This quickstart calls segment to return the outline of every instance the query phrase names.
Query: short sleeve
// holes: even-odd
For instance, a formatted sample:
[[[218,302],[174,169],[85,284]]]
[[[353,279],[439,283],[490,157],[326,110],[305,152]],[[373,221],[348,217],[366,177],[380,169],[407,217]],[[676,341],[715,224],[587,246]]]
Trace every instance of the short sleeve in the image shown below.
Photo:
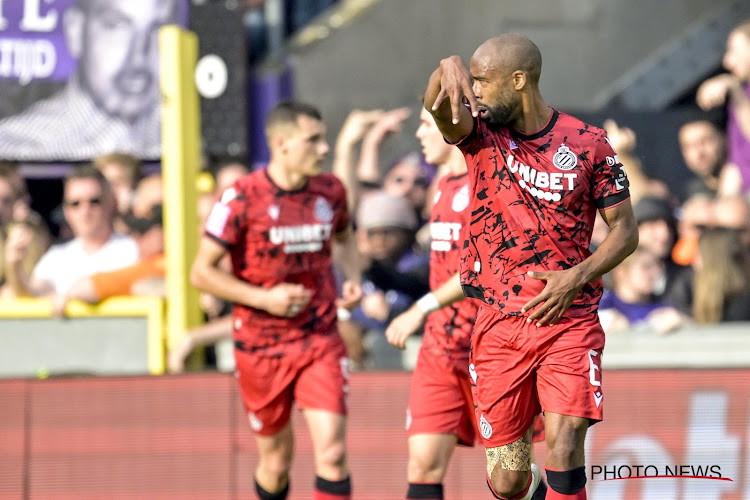
[[[593,159],[592,195],[598,209],[606,209],[618,205],[629,198],[629,183],[623,166],[605,134],[601,134],[597,141]]]
[[[221,197],[214,205],[206,221],[204,228],[205,234],[224,246],[229,247],[234,245],[240,241],[246,229],[247,225],[246,193],[236,184],[224,192]]]

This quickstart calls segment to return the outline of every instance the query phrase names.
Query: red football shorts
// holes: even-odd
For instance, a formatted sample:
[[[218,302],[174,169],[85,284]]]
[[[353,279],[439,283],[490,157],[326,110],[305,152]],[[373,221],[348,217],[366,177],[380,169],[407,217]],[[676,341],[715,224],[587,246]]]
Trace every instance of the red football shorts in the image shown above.
[[[506,316],[484,305],[479,310],[472,340],[471,369],[475,378],[474,397],[478,427],[485,447],[491,448],[511,443],[524,435],[540,411],[589,418],[594,423],[603,419],[601,356],[606,339],[596,314],[572,318],[565,318],[553,326],[536,327],[535,323],[528,324],[525,317]]]
[[[412,376],[407,415],[406,429],[409,436],[417,434],[453,434],[458,436],[460,445],[474,446],[476,433],[473,400],[467,359],[457,360],[426,351],[420,350],[416,366]]]
[[[275,434],[289,422],[293,402],[300,409],[320,409],[343,415],[347,415],[347,400],[349,371],[345,346],[337,332],[329,335],[314,335],[289,344],[283,351],[283,356],[268,357],[256,352],[250,353],[235,348],[236,373],[243,402],[252,428],[257,434],[266,436]]]

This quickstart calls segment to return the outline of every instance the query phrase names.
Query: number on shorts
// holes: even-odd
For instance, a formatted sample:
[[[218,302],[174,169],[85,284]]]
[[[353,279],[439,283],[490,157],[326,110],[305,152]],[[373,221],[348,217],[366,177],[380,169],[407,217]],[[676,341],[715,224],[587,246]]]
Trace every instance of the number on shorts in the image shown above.
[[[588,355],[590,365],[589,369],[590,385],[600,387],[601,385],[601,370],[599,365],[595,362],[594,358],[599,356],[599,352],[595,350],[589,350]],[[596,371],[600,372],[599,373],[599,377],[597,377]]]

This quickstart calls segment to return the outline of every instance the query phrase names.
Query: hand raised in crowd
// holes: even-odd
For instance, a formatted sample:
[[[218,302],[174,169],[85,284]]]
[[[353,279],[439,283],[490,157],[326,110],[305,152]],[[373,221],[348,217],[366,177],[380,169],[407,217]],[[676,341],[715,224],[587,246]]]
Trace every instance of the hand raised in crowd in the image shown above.
[[[522,314],[539,306],[527,319],[528,324],[536,321],[537,326],[552,325],[561,319],[578,294],[584,283],[581,283],[579,272],[574,269],[568,269],[559,271],[527,272],[530,278],[546,281],[546,286],[540,294],[523,306]]]
[[[5,259],[7,264],[16,264],[21,262],[26,258],[30,246],[35,236],[34,230],[26,224],[20,223],[11,226],[8,232],[5,250]]]
[[[613,149],[620,154],[627,154],[632,153],[635,149],[637,140],[635,132],[631,129],[627,127],[620,127],[613,119],[608,119],[603,122],[603,127],[607,133],[608,139]]]
[[[267,289],[263,309],[269,313],[276,316],[289,318],[296,316],[307,307],[313,295],[313,291],[306,288],[301,284],[281,283]]]
[[[337,138],[337,145],[339,146],[355,144],[362,139],[373,124],[380,120],[384,113],[383,110],[377,109],[368,111],[355,109],[349,113],[341,129]]]
[[[708,110],[723,105],[726,101],[728,93],[735,88],[740,86],[739,80],[732,74],[726,73],[708,79],[700,85],[696,93],[696,102],[701,109]]]
[[[386,321],[390,312],[390,306],[385,297],[385,292],[378,290],[364,296],[361,301],[361,308],[365,315],[378,321]]]
[[[391,135],[401,132],[403,123],[411,114],[411,110],[406,107],[401,107],[382,113],[366,134],[366,140],[369,142],[379,143],[383,141]]]
[[[426,318],[425,313],[416,306],[413,306],[392,320],[386,331],[386,337],[389,343],[398,348],[404,349],[406,340],[412,335],[418,331],[423,324]]]
[[[360,303],[363,294],[361,286],[357,283],[348,279],[342,285],[341,297],[336,302],[336,306],[350,310],[355,308]]]
[[[478,116],[479,108],[478,101],[472,89],[473,80],[468,69],[459,56],[451,56],[451,57],[441,60],[440,65],[441,76],[440,81],[440,90],[432,106],[432,110],[436,111],[447,97],[450,101],[452,113],[452,123],[457,124],[460,119],[460,110],[466,101],[468,101],[473,116]]]
[[[224,306],[224,304],[222,300],[215,296],[207,293],[200,293],[199,298],[199,304],[203,312],[207,315],[209,319],[215,318],[219,316]]]

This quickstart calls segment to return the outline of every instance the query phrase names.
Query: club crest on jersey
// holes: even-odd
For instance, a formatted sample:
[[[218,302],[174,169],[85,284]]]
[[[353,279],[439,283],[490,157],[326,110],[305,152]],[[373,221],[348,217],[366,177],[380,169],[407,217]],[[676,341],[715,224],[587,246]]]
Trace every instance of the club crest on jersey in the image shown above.
[[[279,214],[280,214],[280,210],[278,206],[278,205],[273,204],[275,205],[270,205],[267,210],[268,215],[274,220],[278,220]]]
[[[482,436],[486,439],[489,439],[492,435],[493,432],[492,427],[482,414],[480,418],[480,428]]]
[[[333,212],[332,208],[328,202],[322,197],[318,197],[315,204],[314,209],[314,215],[318,221],[326,223],[333,221]]]
[[[458,191],[454,196],[452,202],[452,209],[456,212],[461,212],[466,209],[469,204],[469,189],[468,185],[466,185]]]
[[[563,144],[561,144],[553,158],[553,163],[558,169],[566,171],[571,170],[577,165],[577,156],[568,147]]]

